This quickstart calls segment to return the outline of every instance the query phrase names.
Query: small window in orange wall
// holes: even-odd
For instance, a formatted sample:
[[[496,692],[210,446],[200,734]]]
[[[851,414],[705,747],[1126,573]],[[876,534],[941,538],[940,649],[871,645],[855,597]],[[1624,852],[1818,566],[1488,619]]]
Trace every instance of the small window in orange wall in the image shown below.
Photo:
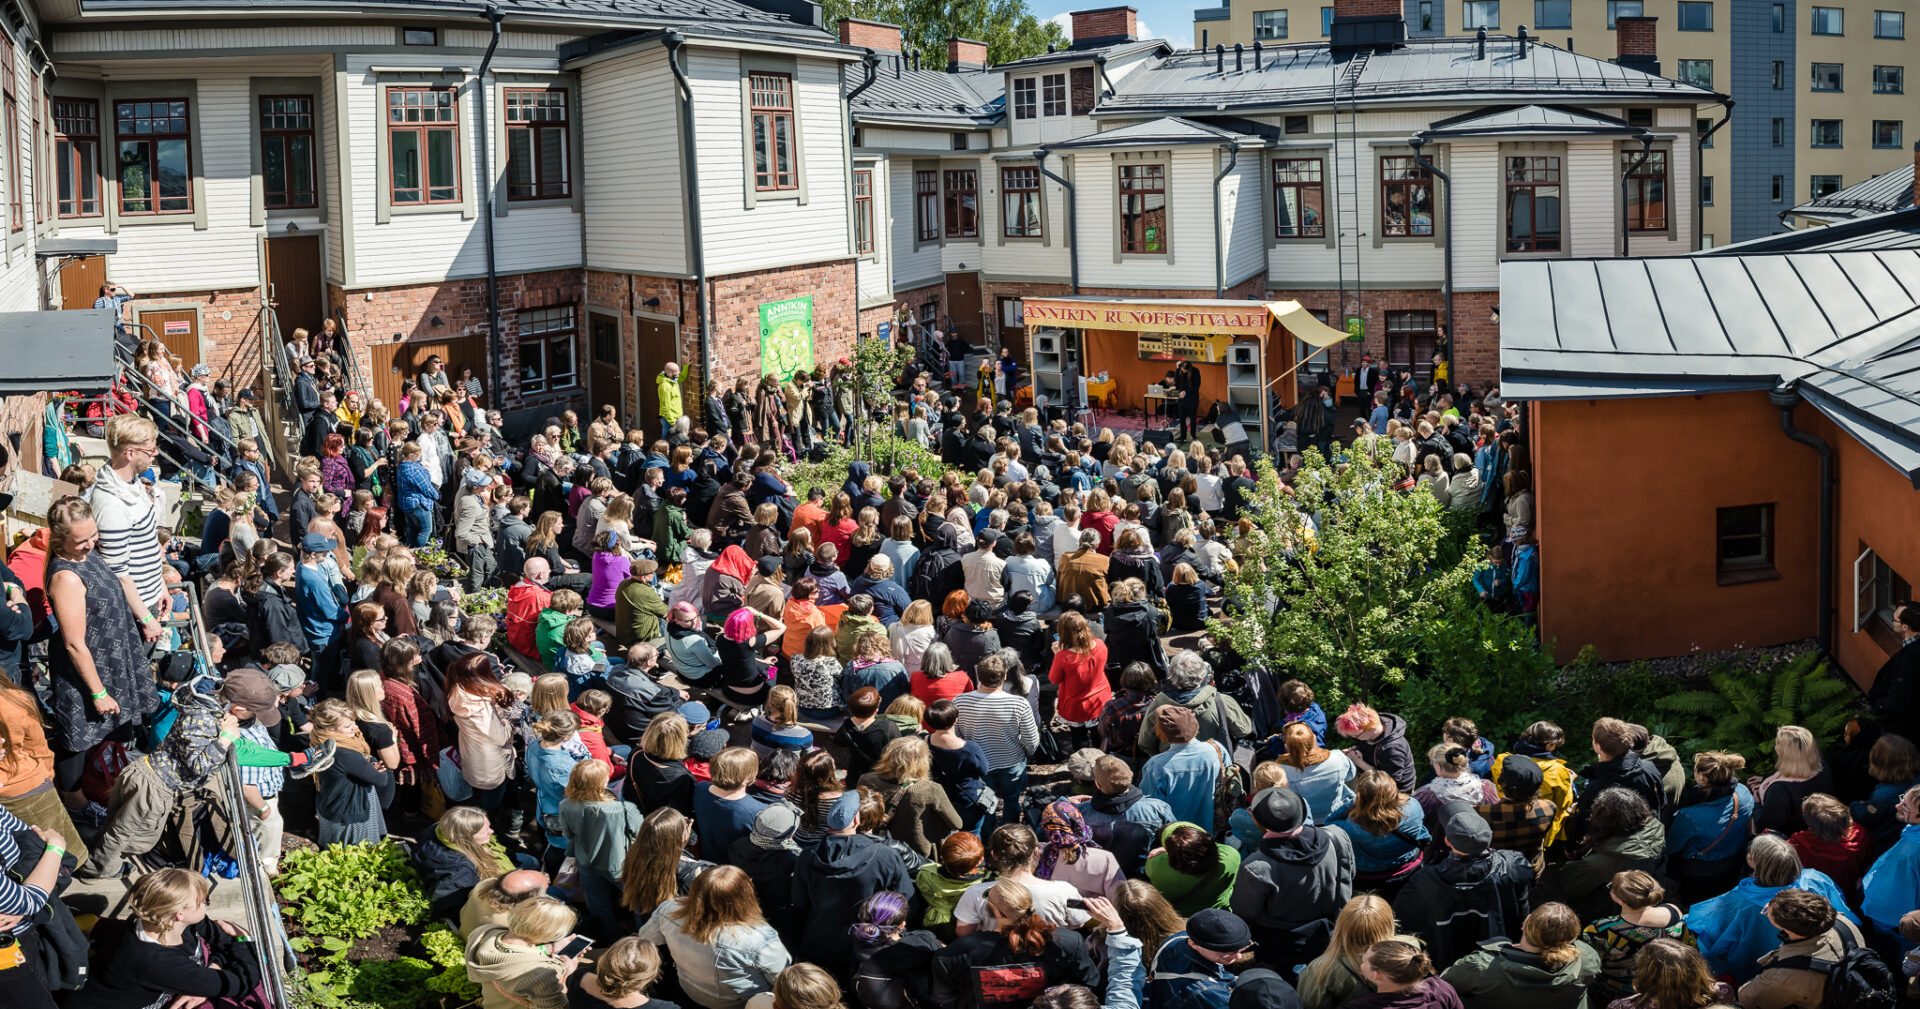
[[[1719,507],[1716,512],[1716,572],[1718,583],[1724,585],[1779,578],[1779,573],[1775,566],[1774,541],[1774,503]]]

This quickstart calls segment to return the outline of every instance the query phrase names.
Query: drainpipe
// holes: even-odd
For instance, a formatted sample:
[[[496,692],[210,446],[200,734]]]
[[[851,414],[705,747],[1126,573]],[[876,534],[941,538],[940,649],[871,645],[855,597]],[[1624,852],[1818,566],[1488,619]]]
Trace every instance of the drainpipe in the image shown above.
[[[490,166],[488,94],[488,71],[501,37],[501,24],[506,14],[500,7],[490,5],[482,14],[490,23],[492,36],[478,70],[477,79],[479,161],[487,282],[487,303],[490,341],[494,344],[489,359],[490,380],[497,408],[503,406],[505,397],[500,368],[503,352],[499,306],[495,224],[493,207],[494,179]]]
[[[1639,138],[1642,148],[1639,156],[1623,175],[1621,182],[1621,222],[1616,244],[1616,256],[1623,258],[1628,255],[1628,242],[1630,223],[1628,193],[1632,176],[1650,158],[1653,139],[1651,134],[1643,134]]]
[[[1107,56],[1103,53],[1094,55],[1094,63],[1098,76],[1104,87],[1104,93],[1099,97],[1102,99],[1111,97],[1116,93],[1111,82],[1106,73],[1105,67],[1107,62]]]
[[[1043,148],[1036,151],[1036,163],[1041,174],[1061,186],[1066,199],[1065,210],[1065,222],[1066,238],[1069,254],[1071,294],[1078,296],[1080,292],[1077,247],[1077,238],[1075,234],[1075,197],[1073,184],[1047,169],[1046,160],[1049,152]]]
[[[852,294],[856,336],[859,328],[858,324],[861,296],[858,280],[859,264],[858,238],[856,233],[855,214],[853,138],[856,127],[852,101],[876,81],[881,59],[872,49],[866,49],[863,58],[866,75],[863,81],[844,95],[847,111],[847,119],[843,147],[848,168],[846,175],[846,205],[848,209],[848,224],[849,252],[854,256],[856,281]]]
[[[1720,101],[1725,112],[1723,118],[1698,137],[1695,142],[1694,161],[1696,176],[1700,174],[1700,167],[1704,163],[1703,148],[1707,141],[1730,121],[1735,101],[1731,98],[1725,98]],[[1693,197],[1694,248],[1699,248],[1703,230],[1703,209],[1701,205],[1699,188],[1696,182]]]
[[[1450,376],[1457,376],[1452,367],[1455,334],[1454,321],[1454,280],[1451,220],[1451,183],[1449,175],[1438,168],[1422,151],[1428,140],[1416,134],[1408,140],[1417,162],[1442,182],[1441,226],[1446,237],[1443,245],[1444,309],[1446,333],[1444,352]]]
[[[1224,178],[1232,172],[1237,165],[1238,149],[1236,145],[1229,148],[1230,156],[1228,162],[1215,177],[1213,181],[1213,211],[1215,240],[1216,280],[1216,299],[1224,299],[1224,256],[1222,240],[1222,205],[1220,185]]]
[[[1833,655],[1834,531],[1835,462],[1833,448],[1821,438],[1796,426],[1793,409],[1803,399],[1793,384],[1783,384],[1769,392],[1769,401],[1780,410],[1780,421],[1783,432],[1792,440],[1812,448],[1820,457],[1819,549],[1817,640],[1820,653]]]
[[[711,301],[708,288],[699,199],[698,173],[691,87],[678,58],[686,37],[678,32],[668,32],[664,39],[670,68],[681,90],[681,126],[685,147],[682,160],[684,192],[688,209],[688,232],[693,251],[697,306],[699,310],[699,352],[702,396],[712,387],[713,377],[709,369],[711,350]]]

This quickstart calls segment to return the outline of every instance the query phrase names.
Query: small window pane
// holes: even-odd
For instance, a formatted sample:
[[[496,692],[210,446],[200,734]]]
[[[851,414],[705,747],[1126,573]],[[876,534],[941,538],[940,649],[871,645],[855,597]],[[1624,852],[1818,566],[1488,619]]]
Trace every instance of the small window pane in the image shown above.
[[[1573,0],[1535,0],[1535,29],[1571,29],[1572,25],[1571,12]]]
[[[1843,65],[1836,63],[1813,63],[1811,90],[1835,92],[1843,91]]]
[[[1836,148],[1842,146],[1842,120],[1830,119],[1816,119],[1811,122],[1811,146],[1818,147]]]
[[[1271,10],[1269,11],[1258,11],[1254,13],[1254,21],[1255,39],[1284,39],[1288,37],[1288,10]]]
[[[1904,12],[1896,11],[1876,11],[1874,16],[1875,38],[1896,39],[1904,39]]]
[[[1896,94],[1903,93],[1903,85],[1904,73],[1903,67],[1895,66],[1875,66],[1874,71],[1874,93],[1881,94]]]
[[[1617,27],[1616,21],[1620,17],[1638,17],[1644,15],[1644,5],[1642,0],[1607,0],[1607,28],[1614,31]]]
[[[1835,175],[1813,175],[1810,179],[1810,198],[1815,199],[1830,195],[1842,188],[1841,176]]]
[[[1500,14],[1498,0],[1465,0],[1464,5],[1465,30],[1473,30],[1484,28],[1491,30],[1499,27]]]
[[[1679,31],[1713,31],[1713,7],[1711,3],[1697,0],[1680,0],[1678,7]]]
[[[1895,121],[1875,120],[1873,124],[1873,147],[1878,148],[1902,148],[1902,121]]]
[[[1817,35],[1843,35],[1843,9],[1830,7],[1813,7],[1811,13],[1811,32]]]

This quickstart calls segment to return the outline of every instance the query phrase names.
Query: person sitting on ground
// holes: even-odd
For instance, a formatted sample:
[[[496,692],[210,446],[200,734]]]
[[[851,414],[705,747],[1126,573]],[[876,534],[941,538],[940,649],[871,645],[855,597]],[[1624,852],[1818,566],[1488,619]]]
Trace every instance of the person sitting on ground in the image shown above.
[[[551,882],[545,874],[533,869],[517,869],[494,878],[485,880],[473,887],[458,916],[458,933],[463,941],[471,937],[474,931],[484,925],[505,926],[513,908],[526,900],[545,895]]]
[[[142,1005],[195,1005],[210,999],[239,1001],[260,983],[258,957],[241,943],[250,937],[237,923],[208,917],[211,883],[200,875],[182,868],[165,868],[143,875],[127,895],[126,906],[131,919],[102,918],[93,929],[85,987],[63,994],[62,1005],[85,1009],[118,1009]]]
[[[1636,962],[1649,944],[1660,940],[1679,941],[1692,945],[1696,939],[1686,925],[1683,912],[1675,905],[1664,903],[1665,890],[1651,874],[1636,869],[1617,874],[1609,886],[1609,894],[1620,909],[1619,914],[1600,919],[1588,925],[1583,932],[1583,939],[1601,954],[1602,973],[1589,994],[1590,1002],[1612,1001],[1629,997],[1635,993]]]
[[[466,948],[467,978],[481,986],[480,1003],[483,1009],[565,1009],[568,1005],[566,979],[572,976],[582,959],[582,953],[563,957],[560,952],[573,931],[577,916],[567,905],[551,897],[541,896],[522,901],[510,911],[505,926],[481,925],[468,937]]]

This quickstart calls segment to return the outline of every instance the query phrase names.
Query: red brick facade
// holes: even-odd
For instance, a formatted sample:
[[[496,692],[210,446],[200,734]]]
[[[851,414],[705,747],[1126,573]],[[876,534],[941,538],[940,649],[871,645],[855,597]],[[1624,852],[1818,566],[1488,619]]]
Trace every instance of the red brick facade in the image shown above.
[[[949,65],[959,63],[983,67],[988,63],[988,46],[983,42],[968,39],[952,38],[947,41],[947,61]]]
[[[198,362],[208,364],[215,378],[227,380],[237,389],[245,387],[263,389],[261,345],[256,328],[261,307],[259,288],[241,288],[187,293],[172,292],[139,297],[130,303],[128,314],[137,320],[142,312],[197,309],[199,334]],[[161,339],[172,345],[174,341],[160,334],[143,334],[145,338]],[[195,363],[182,354],[183,364]]]
[[[1129,39],[1137,38],[1137,13],[1134,8],[1122,6],[1071,12],[1072,27],[1070,33],[1077,44],[1086,40],[1122,37]]]
[[[1617,56],[1657,56],[1657,17],[1624,16],[1616,18]]]
[[[902,46],[900,26],[874,21],[850,18],[843,18],[838,21],[839,42],[845,45],[871,49],[877,52],[901,52]]]
[[[814,358],[816,365],[824,365],[851,354],[859,332],[854,259],[833,262],[748,272],[713,278],[714,321],[710,350],[715,382],[730,384],[738,377],[757,378],[761,373],[759,306],[805,295],[813,296]]]
[[[1398,16],[1405,13],[1401,0],[1335,0],[1334,13],[1335,18],[1356,17]]]

